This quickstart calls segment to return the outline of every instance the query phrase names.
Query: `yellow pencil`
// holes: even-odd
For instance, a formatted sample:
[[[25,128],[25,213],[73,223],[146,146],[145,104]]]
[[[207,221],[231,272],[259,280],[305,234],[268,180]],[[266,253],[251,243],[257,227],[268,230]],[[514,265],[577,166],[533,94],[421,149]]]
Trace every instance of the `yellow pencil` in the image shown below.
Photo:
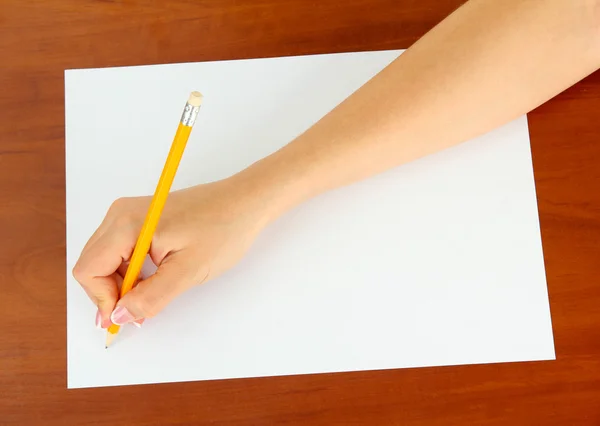
[[[129,263],[120,292],[120,298],[131,290],[141,271],[142,267],[151,245],[152,239],[171,188],[175,175],[200,107],[203,97],[199,92],[192,92],[187,102],[171,147],[139,236]],[[121,328],[113,323],[107,330],[106,347],[107,349]]]

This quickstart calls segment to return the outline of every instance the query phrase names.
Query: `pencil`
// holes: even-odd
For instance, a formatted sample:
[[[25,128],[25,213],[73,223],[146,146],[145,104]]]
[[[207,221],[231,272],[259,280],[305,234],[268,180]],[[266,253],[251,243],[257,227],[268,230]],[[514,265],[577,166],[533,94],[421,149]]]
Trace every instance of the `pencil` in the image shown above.
[[[131,257],[129,265],[124,278],[120,292],[120,298],[130,291],[140,274],[142,267],[151,245],[152,239],[171,188],[174,178],[200,107],[203,97],[199,92],[192,92],[186,104],[166,161],[141,230]],[[107,329],[106,348],[111,344],[121,328],[117,325],[113,324]]]

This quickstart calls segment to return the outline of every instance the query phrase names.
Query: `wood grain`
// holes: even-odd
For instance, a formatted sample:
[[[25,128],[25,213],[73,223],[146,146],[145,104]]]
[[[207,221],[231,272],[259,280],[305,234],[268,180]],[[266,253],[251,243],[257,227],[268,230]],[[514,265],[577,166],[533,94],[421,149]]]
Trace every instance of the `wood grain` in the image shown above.
[[[600,424],[600,153],[600,74],[595,74],[529,115],[542,234],[558,361],[381,371],[76,390],[66,390],[64,126],[64,69],[275,56],[407,47],[459,5],[461,0],[246,0],[27,0],[2,0],[0,7],[0,263],[2,330],[0,340],[0,425],[181,425],[185,424],[214,425],[596,425]]]

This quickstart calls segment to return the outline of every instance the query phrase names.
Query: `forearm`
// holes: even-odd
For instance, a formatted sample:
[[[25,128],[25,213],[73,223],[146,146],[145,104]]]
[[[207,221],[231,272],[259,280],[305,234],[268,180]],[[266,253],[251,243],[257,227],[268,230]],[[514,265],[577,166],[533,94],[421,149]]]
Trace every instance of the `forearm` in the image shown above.
[[[240,174],[246,186],[260,193],[270,207],[269,216],[275,217],[297,204],[324,191],[356,181],[473,138],[529,111],[600,67],[600,2],[592,0],[472,0],[451,15],[380,73],[293,142]]]

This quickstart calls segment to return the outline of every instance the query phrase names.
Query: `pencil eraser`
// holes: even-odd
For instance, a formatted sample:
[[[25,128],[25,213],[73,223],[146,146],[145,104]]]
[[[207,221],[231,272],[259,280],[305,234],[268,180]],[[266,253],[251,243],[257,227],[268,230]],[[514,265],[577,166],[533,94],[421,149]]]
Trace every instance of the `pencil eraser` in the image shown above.
[[[195,91],[191,93],[187,103],[195,107],[199,107],[201,104],[203,97],[203,96],[200,92],[196,91]]]

